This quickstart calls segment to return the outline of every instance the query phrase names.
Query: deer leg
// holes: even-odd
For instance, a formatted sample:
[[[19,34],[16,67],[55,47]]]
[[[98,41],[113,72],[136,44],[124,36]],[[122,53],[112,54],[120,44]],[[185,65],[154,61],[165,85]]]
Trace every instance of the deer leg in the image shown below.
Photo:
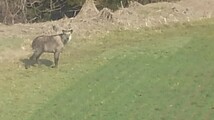
[[[42,52],[38,53],[38,55],[36,57],[36,62],[39,66],[40,64],[39,59],[43,52]]]
[[[38,65],[38,60],[42,53],[42,51],[35,51],[31,57],[30,56],[30,60],[34,61],[33,62],[32,64],[35,64],[35,60]]]
[[[53,66],[53,68],[58,67],[58,64],[60,52],[55,52],[54,55],[54,60],[55,66]]]
[[[29,59],[29,63],[28,61],[25,65],[25,69],[28,69],[29,67],[34,65],[35,63],[34,62],[36,54],[36,50]]]
[[[31,55],[30,60],[35,60],[36,52],[34,52],[32,56]]]

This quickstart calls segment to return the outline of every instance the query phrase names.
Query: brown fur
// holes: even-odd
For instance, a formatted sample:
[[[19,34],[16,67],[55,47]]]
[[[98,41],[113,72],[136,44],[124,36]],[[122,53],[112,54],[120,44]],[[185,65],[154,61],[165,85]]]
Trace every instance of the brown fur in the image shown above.
[[[74,31],[72,30],[63,30],[63,32],[64,33],[55,35],[47,36],[39,36],[34,39],[32,43],[32,48],[34,51],[33,55],[30,58],[30,60],[36,61],[37,64],[39,64],[39,60],[38,62],[40,56],[45,52],[50,53],[54,53],[54,60],[55,66],[52,67],[56,67],[58,66],[59,56],[62,51],[64,47],[67,43],[68,42],[70,41],[72,32]]]

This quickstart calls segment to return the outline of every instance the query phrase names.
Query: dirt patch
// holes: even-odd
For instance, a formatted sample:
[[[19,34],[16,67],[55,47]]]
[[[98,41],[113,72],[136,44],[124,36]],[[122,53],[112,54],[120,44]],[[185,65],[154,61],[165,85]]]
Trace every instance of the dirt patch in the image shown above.
[[[199,18],[203,19],[201,18],[210,18],[214,16],[214,1],[212,0],[184,0],[178,3],[178,4],[185,7],[189,9],[189,11],[191,11],[192,16],[197,19]]]
[[[0,61],[7,60],[13,58],[19,58],[27,55],[32,52],[30,46],[32,39],[38,35],[46,35],[57,34],[53,30],[53,25],[59,26],[66,29],[71,28],[74,30],[74,38],[72,47],[78,47],[82,45],[80,44],[93,42],[95,45],[97,41],[92,40],[95,36],[99,36],[107,34],[112,30],[119,29],[138,29],[146,27],[151,27],[178,22],[198,20],[205,18],[211,18],[214,13],[214,0],[185,0],[175,3],[169,3],[165,2],[148,4],[149,5],[142,5],[136,2],[131,2],[128,8],[121,8],[114,12],[106,8],[100,11],[98,11],[91,0],[88,0],[88,3],[85,4],[80,12],[76,18],[64,18],[60,20],[56,21],[52,21],[40,23],[28,24],[17,24],[9,26],[4,25],[0,23],[0,35],[2,40],[10,36],[20,37],[25,41],[19,46],[19,49],[15,50],[10,49],[6,51],[0,51]],[[81,39],[85,39],[85,41],[80,41]]]
[[[95,5],[93,0],[86,0],[85,4],[82,6],[82,8],[76,17],[77,19],[88,18],[94,17],[98,15],[99,12]]]

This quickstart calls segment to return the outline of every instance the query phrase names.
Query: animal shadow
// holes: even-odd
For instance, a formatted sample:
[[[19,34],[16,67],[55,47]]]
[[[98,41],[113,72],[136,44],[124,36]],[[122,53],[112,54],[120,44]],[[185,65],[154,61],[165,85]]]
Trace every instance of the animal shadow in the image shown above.
[[[37,65],[36,64],[36,62],[29,59],[20,59],[20,61],[24,64],[26,69],[30,68],[29,67]],[[44,65],[48,67],[52,66],[53,64],[53,62],[49,60],[45,59],[39,59],[39,61],[40,65]]]

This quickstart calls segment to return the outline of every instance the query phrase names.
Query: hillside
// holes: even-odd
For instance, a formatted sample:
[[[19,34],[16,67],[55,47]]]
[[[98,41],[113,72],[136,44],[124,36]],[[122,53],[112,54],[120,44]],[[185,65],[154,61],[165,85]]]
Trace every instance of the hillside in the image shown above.
[[[211,120],[213,117],[213,72],[214,68],[213,62],[214,56],[213,52],[214,24],[213,20],[204,20],[203,22],[199,22],[188,24],[176,24],[171,27],[167,26],[152,30],[145,29],[135,30],[118,30],[110,32],[107,36],[91,39],[91,42],[83,42],[78,46],[68,45],[62,55],[60,62],[60,66],[57,70],[51,68],[53,56],[47,54],[41,57],[42,66],[38,67],[34,67],[26,70],[22,65],[23,59],[14,62],[4,61],[0,69],[0,92],[1,98],[0,102],[1,120],[57,120],[61,119],[66,120],[76,119],[99,120],[101,119],[106,120],[112,119],[123,120],[161,119],[170,120],[197,120],[206,119]]]
[[[170,25],[170,23],[193,21],[203,19],[210,18],[214,15],[214,10],[213,6],[214,4],[213,0],[184,0],[177,3],[165,3],[167,2],[160,3],[156,3],[145,5],[141,5],[135,2],[130,4],[129,8],[122,8],[114,12],[107,10],[111,15],[111,19],[105,19],[106,16],[102,16],[102,11],[96,15],[92,9],[93,13],[87,13],[89,14],[93,14],[96,16],[86,16],[68,19],[69,18],[61,19],[62,20],[48,22],[31,24],[16,24],[11,26],[7,26],[0,23],[0,35],[1,41],[6,41],[3,39],[7,39],[8,43],[10,43],[9,41],[16,38],[22,41],[15,45],[16,51],[18,53],[14,53],[12,48],[8,47],[0,52],[1,58],[0,56],[0,61],[9,59],[14,58],[19,58],[27,55],[31,51],[30,44],[33,38],[38,35],[45,34],[55,34],[52,29],[52,25],[56,25],[65,28],[70,28],[74,29],[74,46],[79,44],[83,44],[77,39],[90,39],[96,36],[104,35],[108,33],[109,31],[117,29],[135,29],[157,27],[161,25]],[[87,9],[91,9],[91,5],[87,6],[82,9],[86,9],[83,11],[87,11]]]

